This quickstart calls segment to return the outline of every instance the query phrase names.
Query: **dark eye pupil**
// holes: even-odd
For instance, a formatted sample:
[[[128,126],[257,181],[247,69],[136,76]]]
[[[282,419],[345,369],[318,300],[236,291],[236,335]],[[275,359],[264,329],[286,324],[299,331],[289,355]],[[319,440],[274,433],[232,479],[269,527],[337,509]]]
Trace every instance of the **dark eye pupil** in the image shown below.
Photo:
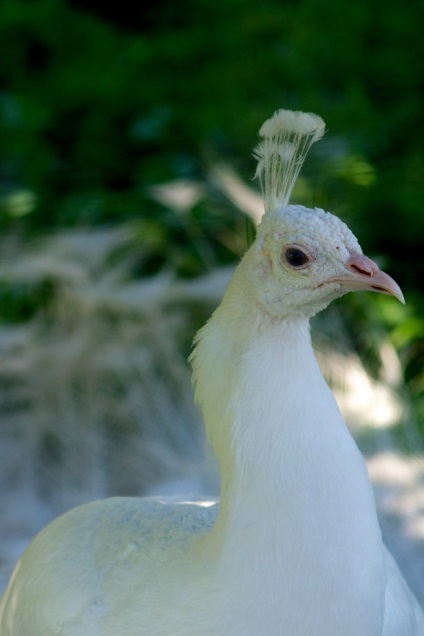
[[[299,267],[307,263],[309,259],[307,255],[301,250],[297,248],[288,248],[285,255],[288,264],[294,267]]]

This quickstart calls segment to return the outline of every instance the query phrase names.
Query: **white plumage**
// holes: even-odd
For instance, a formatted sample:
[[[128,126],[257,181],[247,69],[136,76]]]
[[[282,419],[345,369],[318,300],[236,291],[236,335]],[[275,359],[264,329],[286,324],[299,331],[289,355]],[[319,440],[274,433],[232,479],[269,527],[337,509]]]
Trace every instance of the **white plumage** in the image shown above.
[[[260,129],[263,139],[257,150],[258,174],[263,185],[266,212],[254,243],[241,262],[219,308],[198,335],[192,359],[197,398],[203,412],[208,436],[218,459],[222,482],[221,503],[119,498],[87,504],[60,517],[38,535],[19,562],[2,602],[0,613],[0,636],[424,636],[424,615],[382,542],[372,491],[365,465],[315,361],[310,341],[308,319],[335,298],[353,289],[368,289],[404,298],[396,283],[363,254],[355,237],[341,221],[327,212],[289,205],[288,198],[309,146],[323,134],[324,123],[315,115],[280,111]]]

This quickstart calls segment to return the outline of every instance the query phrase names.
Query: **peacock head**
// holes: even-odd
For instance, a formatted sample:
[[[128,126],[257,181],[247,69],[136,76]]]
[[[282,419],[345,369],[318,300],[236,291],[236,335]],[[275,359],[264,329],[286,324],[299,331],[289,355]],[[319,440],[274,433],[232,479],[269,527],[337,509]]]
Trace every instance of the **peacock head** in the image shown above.
[[[266,121],[260,130],[261,142],[255,150],[258,166],[256,175],[260,178],[265,204],[265,214],[258,230],[257,237],[247,256],[249,276],[256,279],[252,288],[256,290],[258,302],[267,313],[281,317],[311,317],[335,299],[352,290],[368,290],[391,295],[404,302],[402,293],[396,282],[379,268],[376,263],[364,255],[356,238],[347,226],[337,217],[320,209],[310,209],[288,203],[292,188],[311,144],[323,137],[325,125],[321,118],[314,114],[279,110],[271,119]]]
[[[288,205],[265,215],[259,228],[256,240],[251,249],[252,266],[248,269],[256,279],[254,287],[257,291],[259,303],[267,313],[277,316],[310,317],[324,308],[333,300],[350,291],[365,290],[378,292],[394,296],[404,303],[402,292],[396,282],[388,275],[380,270],[376,263],[364,255],[356,238],[347,226],[337,217],[320,209],[310,209],[295,205]]]

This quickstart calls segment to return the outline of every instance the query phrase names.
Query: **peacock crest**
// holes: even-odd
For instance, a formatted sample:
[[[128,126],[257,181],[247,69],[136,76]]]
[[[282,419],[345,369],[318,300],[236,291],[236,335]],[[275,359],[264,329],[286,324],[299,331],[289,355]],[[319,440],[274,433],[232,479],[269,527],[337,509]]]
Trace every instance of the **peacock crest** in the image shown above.
[[[321,117],[315,114],[280,109],[269,119],[264,122],[259,131],[259,136],[263,139],[254,150],[254,156],[258,161],[255,177],[259,177],[264,200],[265,212],[269,212],[277,208],[287,205],[295,182],[308,152],[312,144],[321,139],[325,131],[325,124]]]

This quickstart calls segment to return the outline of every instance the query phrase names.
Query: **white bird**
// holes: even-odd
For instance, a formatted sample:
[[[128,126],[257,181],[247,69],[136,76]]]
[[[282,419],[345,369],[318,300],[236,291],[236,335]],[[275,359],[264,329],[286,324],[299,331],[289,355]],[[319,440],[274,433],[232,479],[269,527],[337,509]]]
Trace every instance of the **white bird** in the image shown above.
[[[18,564],[1,603],[0,636],[424,636],[424,614],[382,542],[372,490],[363,459],[352,438],[316,362],[311,345],[308,319],[349,290],[372,290],[404,299],[398,285],[362,252],[358,242],[346,225],[332,214],[289,204],[289,195],[310,145],[322,136],[325,123],[316,115],[278,110],[260,129],[262,140],[256,152],[266,211],[255,241],[239,265],[221,304],[197,337],[192,360],[197,400],[203,411],[207,433],[218,460],[222,480],[221,503],[129,498],[115,498],[83,505],[55,520],[36,537]]]

